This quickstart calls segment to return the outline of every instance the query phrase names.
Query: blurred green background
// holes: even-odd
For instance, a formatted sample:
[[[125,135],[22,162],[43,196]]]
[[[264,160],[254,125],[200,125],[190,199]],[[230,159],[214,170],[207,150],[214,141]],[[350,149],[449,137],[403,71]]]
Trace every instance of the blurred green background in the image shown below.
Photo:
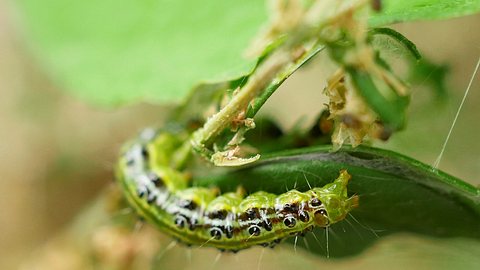
[[[142,127],[160,125],[171,106],[141,103],[117,108],[106,108],[89,105],[67,94],[45,71],[27,46],[21,29],[6,3],[0,1],[0,183],[2,190],[0,197],[0,269],[13,269],[23,265],[24,269],[31,269],[33,264],[24,264],[33,252],[68,225],[79,212],[113,181],[112,168],[121,143],[135,135]],[[410,235],[398,235],[385,238],[360,256],[340,261],[316,257],[301,250],[294,251],[292,246],[286,245],[274,250],[255,248],[236,255],[222,255],[213,266],[218,254],[216,250],[189,249],[179,246],[172,249],[160,260],[165,269],[223,269],[227,266],[231,269],[257,268],[260,262],[260,269],[317,269],[325,267],[367,269],[384,269],[386,264],[391,269],[471,269],[480,263],[480,243],[462,239],[425,239]],[[377,145],[388,148],[432,164],[437,157],[480,53],[480,15],[444,21],[409,23],[394,27],[416,43],[422,53],[438,63],[447,63],[451,66],[447,82],[450,95],[446,104],[434,102],[432,93],[422,85],[414,88],[407,129],[393,137],[389,143]],[[329,71],[321,57],[291,77],[268,102],[262,112],[275,118],[286,128],[291,128],[301,117],[306,122],[312,121],[324,102],[321,92]],[[440,166],[445,171],[475,185],[480,185],[480,145],[478,139],[480,112],[477,106],[480,101],[480,79],[476,78]],[[172,241],[166,236],[160,236],[159,246],[166,246]],[[50,254],[49,260],[68,260],[62,255]]]

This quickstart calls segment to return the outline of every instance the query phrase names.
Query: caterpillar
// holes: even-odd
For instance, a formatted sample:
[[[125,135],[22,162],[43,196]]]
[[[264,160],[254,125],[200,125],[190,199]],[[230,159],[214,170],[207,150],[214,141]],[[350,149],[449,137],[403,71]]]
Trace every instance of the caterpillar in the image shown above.
[[[347,197],[347,185],[351,177],[346,170],[341,171],[339,177],[332,182],[322,187],[316,187],[304,192],[293,189],[278,195],[261,191],[245,196],[242,190],[220,194],[217,188],[195,187],[189,186],[189,179],[185,173],[174,169],[169,165],[173,154],[182,141],[181,136],[175,132],[159,131],[147,129],[135,140],[127,144],[123,149],[116,168],[116,177],[128,201],[138,214],[169,235],[188,245],[210,246],[225,251],[236,251],[257,245],[273,247],[289,236],[302,235],[312,230],[315,226],[326,227],[343,219],[354,208],[358,206],[358,196]]]

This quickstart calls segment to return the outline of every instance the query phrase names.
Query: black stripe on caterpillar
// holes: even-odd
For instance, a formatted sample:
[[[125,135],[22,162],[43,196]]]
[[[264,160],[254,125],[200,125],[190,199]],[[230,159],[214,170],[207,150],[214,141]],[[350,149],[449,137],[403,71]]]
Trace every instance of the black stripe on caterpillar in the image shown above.
[[[168,132],[155,132],[149,129],[143,132],[139,138],[125,147],[117,165],[117,178],[128,201],[138,213],[161,230],[189,245],[211,246],[223,250],[235,251],[257,245],[272,247],[286,237],[304,234],[312,230],[315,226],[326,227],[343,219],[354,208],[358,206],[358,196],[347,197],[347,185],[351,177],[345,170],[341,171],[339,177],[332,182],[322,187],[315,187],[303,193],[294,189],[278,195],[259,191],[245,197],[242,191],[225,193],[220,195],[217,188],[190,187],[188,177],[183,173],[172,169],[169,165],[172,153],[183,142],[180,135]]]

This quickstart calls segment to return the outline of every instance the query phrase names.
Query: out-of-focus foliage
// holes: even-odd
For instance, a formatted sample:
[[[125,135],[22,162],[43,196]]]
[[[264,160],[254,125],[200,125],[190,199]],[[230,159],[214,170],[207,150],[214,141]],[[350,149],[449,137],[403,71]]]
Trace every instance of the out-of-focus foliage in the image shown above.
[[[63,88],[94,104],[113,105],[143,100],[154,103],[177,101],[183,99],[193,86],[201,80],[219,81],[232,79],[247,74],[255,64],[255,59],[248,60],[242,57],[244,50],[266,20],[265,1],[224,1],[220,0],[206,1],[142,1],[128,0],[120,2],[109,0],[100,1],[46,0],[21,0],[16,2],[25,26],[26,37],[31,47],[47,70]],[[388,0],[380,1],[382,10],[371,17],[370,24],[377,26],[391,23],[424,19],[442,19],[474,13],[480,11],[480,0],[440,0],[404,1]]]
[[[369,21],[371,25],[379,26],[394,23],[421,20],[444,19],[472,14],[476,13],[480,11],[480,1],[476,0],[394,0],[379,0],[371,2],[379,2],[382,9],[381,12],[371,17]]]
[[[255,59],[247,60],[243,57],[243,52],[260,27],[267,20],[264,1],[226,1],[222,0],[206,1],[144,1],[128,0],[119,2],[110,0],[101,1],[47,0],[43,1],[29,0],[20,0],[18,4],[27,32],[26,37],[41,62],[59,83],[78,96],[96,104],[117,104],[136,101],[140,99],[152,102],[162,102],[180,100],[199,80],[221,80],[238,76],[248,72],[255,65]]]

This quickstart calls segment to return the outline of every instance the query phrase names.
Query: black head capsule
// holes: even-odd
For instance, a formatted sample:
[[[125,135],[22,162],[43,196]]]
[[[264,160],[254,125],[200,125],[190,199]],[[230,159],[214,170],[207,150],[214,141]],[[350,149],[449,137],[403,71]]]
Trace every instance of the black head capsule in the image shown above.
[[[285,216],[284,222],[283,220],[284,225],[290,228],[293,228],[296,224],[296,219],[292,216],[287,216],[286,218]]]
[[[260,226],[259,228],[257,225],[253,225],[249,227],[248,231],[250,235],[255,236],[259,236],[261,232]]]
[[[220,240],[222,236],[222,232],[220,228],[216,227],[212,227],[210,230],[210,234],[212,237],[213,238],[217,240]]]

